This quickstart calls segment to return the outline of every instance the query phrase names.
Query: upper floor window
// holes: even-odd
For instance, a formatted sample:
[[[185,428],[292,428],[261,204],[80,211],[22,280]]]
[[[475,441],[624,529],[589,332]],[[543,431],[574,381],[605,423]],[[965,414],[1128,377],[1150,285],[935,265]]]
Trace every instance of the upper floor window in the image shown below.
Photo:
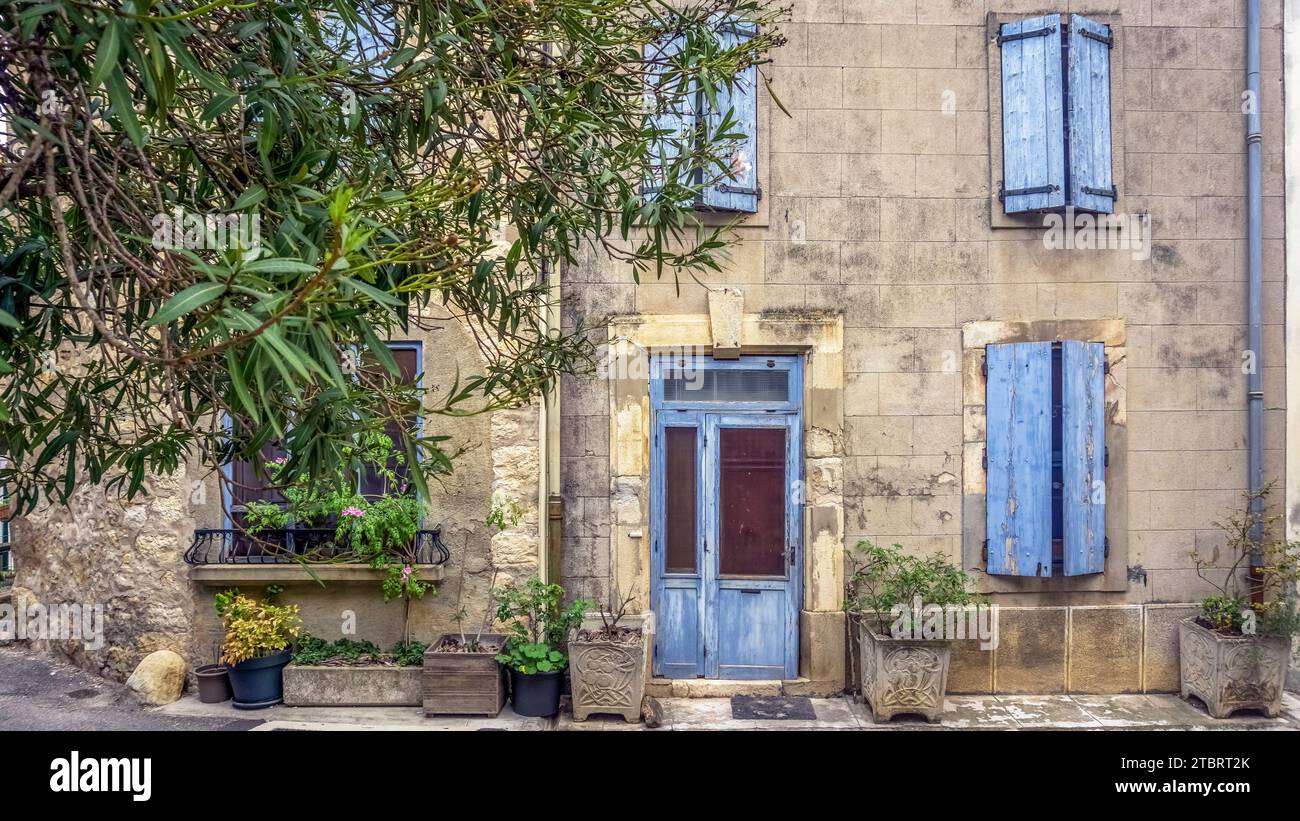
[[[1105,532],[1106,470],[1104,379],[1106,360],[1103,342],[1062,341],[991,344],[986,347],[986,572],[995,575],[1053,577],[1104,573],[1107,547]]]
[[[665,69],[683,46],[681,36],[654,45],[647,56],[650,63],[646,96],[657,135],[653,178],[643,189],[643,196],[650,197],[661,190],[668,174],[681,174],[681,183],[699,189],[693,205],[700,210],[756,213],[761,192],[758,181],[757,67],[750,64],[731,82],[711,89],[698,82],[684,93],[667,85],[681,77]],[[727,169],[693,167],[677,158],[690,154],[703,138],[732,137],[726,140]],[[756,32],[754,27],[728,21],[719,31],[721,49],[731,48],[752,38]]]
[[[1113,213],[1117,194],[1112,171],[1111,118],[1111,52],[1113,37],[1110,27],[1083,16],[1051,14],[1002,24],[997,39],[1001,52],[1003,175],[999,196],[1006,214],[1073,208],[1094,213]]]

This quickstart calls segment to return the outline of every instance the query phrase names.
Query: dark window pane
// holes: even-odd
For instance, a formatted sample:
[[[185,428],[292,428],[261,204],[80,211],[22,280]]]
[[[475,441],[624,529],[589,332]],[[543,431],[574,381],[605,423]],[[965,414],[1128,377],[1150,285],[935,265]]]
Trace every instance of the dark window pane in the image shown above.
[[[400,485],[405,484],[409,476],[409,465],[398,465],[396,459],[389,459],[388,466],[398,478],[399,487],[385,488],[384,477],[376,471],[367,470],[361,478],[359,492],[369,499],[388,493],[400,493]],[[401,383],[413,384],[418,381],[420,371],[419,350],[412,348],[393,348],[389,350],[399,366]],[[418,408],[413,407],[400,425],[391,421],[385,428],[385,432],[393,442],[395,450],[403,451],[402,428],[411,433],[415,431],[418,423]],[[374,361],[372,355],[368,353],[363,358],[363,379],[381,385],[393,379],[391,375]]]
[[[785,576],[786,429],[782,428],[722,428],[720,435],[720,570],[723,575],[750,576]]]
[[[665,454],[665,539],[666,571],[672,573],[696,573],[696,546],[697,542],[696,515],[697,494],[696,445],[697,432],[695,428],[671,427],[666,429]]]
[[[692,368],[688,366],[665,371],[663,378],[664,401],[701,402],[742,401],[757,402],[786,402],[789,397],[789,371],[781,368],[747,369],[712,369]]]

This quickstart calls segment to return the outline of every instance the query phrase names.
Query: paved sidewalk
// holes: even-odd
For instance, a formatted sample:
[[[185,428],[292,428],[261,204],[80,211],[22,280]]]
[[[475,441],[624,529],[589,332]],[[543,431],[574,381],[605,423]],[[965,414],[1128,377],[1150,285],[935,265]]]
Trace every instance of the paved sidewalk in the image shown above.
[[[567,713],[555,719],[520,718],[507,708],[496,718],[426,718],[420,708],[296,708],[280,706],[258,711],[238,711],[229,704],[205,705],[192,694],[162,708],[142,708],[122,685],[94,677],[65,663],[18,648],[0,647],[0,730],[28,730],[376,730],[647,731],[643,724],[627,724],[620,718],[595,717],[576,723]],[[737,698],[661,699],[665,722],[657,731],[708,730],[864,730],[941,731],[953,729],[1117,729],[1214,730],[1223,729],[1300,730],[1300,696],[1288,692],[1284,698],[1284,713],[1275,719],[1245,712],[1224,720],[1211,719],[1198,704],[1185,702],[1174,695],[1044,696],[949,696],[942,724],[932,725],[910,717],[900,717],[887,724],[873,724],[865,707],[848,696],[826,699],[782,698]]]
[[[1300,696],[1288,693],[1285,697],[1284,714],[1275,719],[1244,712],[1225,720],[1212,719],[1200,708],[1174,695],[1032,696],[949,696],[941,724],[931,725],[921,719],[903,715],[885,724],[874,723],[866,706],[849,697],[809,700],[816,719],[736,719],[731,698],[663,699],[666,730],[796,730],[941,731],[955,729],[994,730],[1049,729],[1128,730],[1203,730],[1236,729],[1300,730]],[[644,725],[629,725],[617,718],[594,717],[585,722],[575,722],[567,715],[558,719],[558,730],[642,730]]]
[[[507,708],[496,718],[425,718],[419,708],[296,708],[279,706],[253,713],[238,711],[228,704],[206,706],[190,696],[156,711],[170,715],[230,720],[255,716],[264,722],[250,729],[260,731],[314,729],[321,730],[545,730],[584,731],[836,730],[905,731],[1059,729],[1118,730],[1208,730],[1231,729],[1300,730],[1300,697],[1287,693],[1284,714],[1275,719],[1247,712],[1224,720],[1212,719],[1198,706],[1171,695],[1040,696],[954,696],[948,698],[942,724],[931,725],[918,718],[900,717],[886,724],[874,724],[865,707],[848,696],[827,699],[769,698],[734,704],[730,698],[661,699],[665,719],[659,730],[649,730],[642,724],[628,724],[622,718],[598,716],[576,723],[567,712],[551,720],[519,717]],[[755,710],[766,715],[788,714],[785,718],[735,717]]]

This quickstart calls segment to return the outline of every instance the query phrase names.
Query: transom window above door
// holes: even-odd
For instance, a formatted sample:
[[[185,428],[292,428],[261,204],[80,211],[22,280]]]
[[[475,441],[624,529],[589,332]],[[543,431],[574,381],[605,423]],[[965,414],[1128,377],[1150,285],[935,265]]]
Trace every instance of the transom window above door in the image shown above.
[[[733,408],[761,410],[794,410],[800,406],[802,394],[802,386],[799,374],[799,356],[746,356],[736,360],[716,360],[709,357],[664,352],[653,354],[651,380],[652,399],[659,408],[708,408],[725,404]]]

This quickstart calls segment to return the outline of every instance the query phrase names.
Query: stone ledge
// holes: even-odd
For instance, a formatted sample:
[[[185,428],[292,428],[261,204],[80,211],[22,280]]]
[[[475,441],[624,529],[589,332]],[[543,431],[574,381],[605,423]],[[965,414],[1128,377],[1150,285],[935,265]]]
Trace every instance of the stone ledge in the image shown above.
[[[269,583],[314,583],[318,582],[371,583],[384,579],[385,573],[363,564],[339,564],[311,565],[310,572],[301,564],[231,564],[190,566],[187,577],[200,584],[211,585]],[[445,568],[440,565],[415,565],[419,580],[434,582],[442,580],[445,575]]]

